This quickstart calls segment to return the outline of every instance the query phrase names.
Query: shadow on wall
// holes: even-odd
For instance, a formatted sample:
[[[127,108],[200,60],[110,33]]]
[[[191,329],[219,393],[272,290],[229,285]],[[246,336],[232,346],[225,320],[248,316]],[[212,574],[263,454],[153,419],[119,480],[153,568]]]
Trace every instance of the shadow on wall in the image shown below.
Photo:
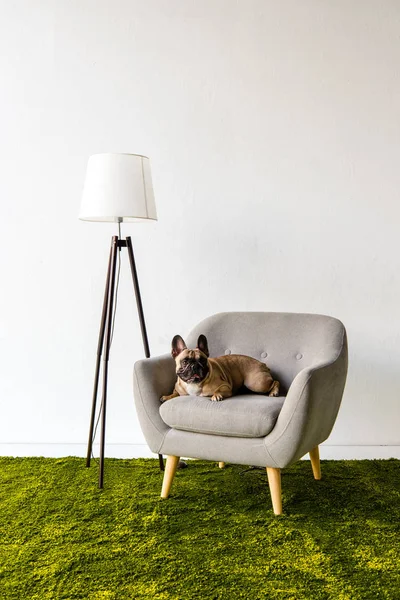
[[[390,352],[379,354],[375,338],[361,345],[358,337],[356,347],[349,336],[349,363],[347,380],[343,400],[334,432],[335,440],[339,441],[335,433],[341,430],[340,443],[355,445],[376,445],[393,446],[400,445],[400,438],[398,424],[398,407],[400,403],[400,370],[394,367],[399,363]],[[371,356],[366,356],[368,349],[375,347],[376,359],[371,360]]]

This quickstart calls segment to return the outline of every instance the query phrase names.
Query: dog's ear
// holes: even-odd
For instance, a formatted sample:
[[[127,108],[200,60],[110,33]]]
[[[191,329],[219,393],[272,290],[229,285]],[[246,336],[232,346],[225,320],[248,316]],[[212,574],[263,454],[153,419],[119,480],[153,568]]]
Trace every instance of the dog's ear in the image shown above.
[[[198,349],[202,352],[208,357],[209,355],[208,344],[207,339],[205,335],[201,334],[198,339],[197,346]]]
[[[180,335],[175,335],[172,341],[172,345],[171,352],[173,358],[176,358],[181,352],[187,348],[187,347],[184,341]]]

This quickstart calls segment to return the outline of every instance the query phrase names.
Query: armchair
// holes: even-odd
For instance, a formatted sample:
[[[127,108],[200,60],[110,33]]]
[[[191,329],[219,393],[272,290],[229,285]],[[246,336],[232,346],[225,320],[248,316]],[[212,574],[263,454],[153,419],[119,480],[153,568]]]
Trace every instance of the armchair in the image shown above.
[[[222,468],[225,462],[266,467],[274,514],[282,513],[280,471],[309,452],[315,480],[320,479],[319,446],[331,433],[340,405],[347,375],[347,343],[345,327],[337,319],[323,315],[257,312],[234,312],[216,314],[204,320],[194,328],[187,338],[188,347],[194,347],[201,332],[207,336],[212,357],[232,353],[245,354],[266,362],[286,394],[276,399],[251,393],[239,395],[216,403],[206,398],[187,396],[175,398],[161,405],[159,396],[172,392],[176,378],[174,361],[169,354],[136,362],[134,368],[134,395],[139,420],[147,443],[154,453],[168,455],[161,496],[168,498],[180,456],[217,461]]]

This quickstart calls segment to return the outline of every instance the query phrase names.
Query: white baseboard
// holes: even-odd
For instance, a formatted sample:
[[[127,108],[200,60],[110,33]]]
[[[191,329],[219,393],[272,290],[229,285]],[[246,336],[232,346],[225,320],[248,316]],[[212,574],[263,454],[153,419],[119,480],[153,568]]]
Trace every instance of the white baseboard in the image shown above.
[[[87,449],[87,444],[61,443],[46,443],[42,444],[30,443],[26,444],[12,443],[7,444],[0,444],[0,456],[4,456],[27,457],[31,456],[52,457],[57,458],[69,456],[86,457]],[[105,456],[111,458],[153,458],[157,456],[151,452],[147,445],[143,444],[118,444],[106,443]],[[94,444],[93,449],[93,453],[95,457],[99,457],[99,444]]]
[[[388,459],[393,458],[400,459],[400,445],[364,445],[360,446],[354,445],[334,445],[322,444],[320,447],[320,459],[345,460],[349,460],[354,459],[358,460],[367,459]]]
[[[41,444],[35,443],[8,443],[0,444],[0,456],[28,457],[33,456],[53,457],[57,458],[69,456],[85,457],[87,449],[86,444],[60,443],[45,443]],[[320,455],[321,459],[341,460],[346,459],[382,459],[395,458],[400,459],[400,445],[391,446],[379,445],[366,445],[360,446],[354,445],[336,445],[322,444],[320,447]],[[112,458],[154,458],[156,457],[145,444],[116,444],[110,443],[106,445],[106,456]],[[99,445],[95,444],[93,450],[95,456],[99,456]]]

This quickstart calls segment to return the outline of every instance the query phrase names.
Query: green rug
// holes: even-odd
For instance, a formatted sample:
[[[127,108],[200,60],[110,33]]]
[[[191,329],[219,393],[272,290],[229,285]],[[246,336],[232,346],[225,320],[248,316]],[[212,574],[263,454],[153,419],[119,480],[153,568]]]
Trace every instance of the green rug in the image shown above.
[[[310,462],[301,462],[283,471],[282,480],[284,516],[273,517],[265,472],[256,470],[243,473],[244,467],[229,464],[223,471],[214,463],[191,461],[188,468],[177,472],[169,501],[160,501],[159,496],[162,477],[156,460],[106,460],[105,490],[97,490],[98,465],[85,469],[84,459],[2,458],[0,462],[0,598],[24,600],[76,599],[95,600],[177,599],[264,599],[307,600],[400,599],[400,460],[322,461],[322,481],[313,481]]]

